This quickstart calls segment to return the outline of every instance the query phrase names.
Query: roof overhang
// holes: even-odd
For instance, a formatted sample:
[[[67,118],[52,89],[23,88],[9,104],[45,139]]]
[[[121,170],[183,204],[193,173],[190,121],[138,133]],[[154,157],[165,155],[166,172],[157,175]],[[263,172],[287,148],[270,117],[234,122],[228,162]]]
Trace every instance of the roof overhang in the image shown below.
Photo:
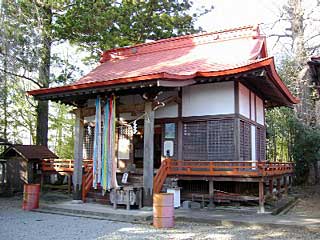
[[[277,74],[273,58],[263,58],[246,65],[220,71],[202,72],[197,72],[193,74],[185,75],[181,75],[169,74],[164,72],[160,73],[134,77],[117,79],[110,81],[89,82],[89,83],[40,89],[27,92],[38,100],[47,100],[60,101],[68,104],[72,104],[72,100],[79,100],[79,97],[84,97],[95,96],[101,94],[105,94],[118,93],[122,91],[131,91],[157,87],[162,88],[182,87],[197,83],[197,79],[209,79],[230,80],[230,77],[239,76],[255,70],[265,70],[267,77],[263,80],[249,81],[259,92],[259,87],[263,86],[264,90],[260,95],[265,95],[265,99],[270,102],[269,106],[282,106],[280,105],[290,106],[299,102],[299,100],[293,96]]]

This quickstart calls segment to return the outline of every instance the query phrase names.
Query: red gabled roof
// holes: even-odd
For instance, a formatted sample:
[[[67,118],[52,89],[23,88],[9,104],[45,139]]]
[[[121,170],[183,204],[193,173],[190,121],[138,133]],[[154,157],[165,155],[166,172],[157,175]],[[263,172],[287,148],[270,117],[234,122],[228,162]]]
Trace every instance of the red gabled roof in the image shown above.
[[[187,79],[198,77],[209,77],[226,75],[239,73],[266,66],[268,64],[273,65],[273,60],[268,59],[265,43],[265,37],[260,35],[258,27],[248,26],[228,30],[178,37],[127,47],[109,50],[103,53],[100,61],[101,65],[79,80],[70,85],[59,87],[30,91],[29,94],[37,96],[89,88],[95,88],[105,86],[156,79],[176,80]],[[288,100],[293,104],[297,101],[283,84],[278,84]]]

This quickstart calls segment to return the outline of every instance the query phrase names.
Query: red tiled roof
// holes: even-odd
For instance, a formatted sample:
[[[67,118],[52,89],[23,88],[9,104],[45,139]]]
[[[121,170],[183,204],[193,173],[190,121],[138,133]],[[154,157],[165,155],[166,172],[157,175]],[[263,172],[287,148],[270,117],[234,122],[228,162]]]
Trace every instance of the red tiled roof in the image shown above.
[[[79,80],[70,85],[60,87],[30,91],[29,94],[34,95],[41,95],[81,89],[113,85],[123,83],[134,82],[155,79],[178,80],[204,76],[207,77],[226,75],[238,73],[258,68],[267,64],[273,65],[273,60],[268,59],[265,44],[265,37],[260,35],[258,27],[249,26],[240,28],[216,32],[185,36],[161,40],[149,43],[141,44],[129,47],[114,49],[104,52],[100,60],[101,65]],[[291,103],[295,103],[296,100],[284,85],[280,83],[282,90]]]
[[[45,146],[37,145],[12,145],[2,154],[2,158],[3,157],[10,155],[12,151],[14,151],[23,157],[29,160],[30,159],[41,159],[54,158],[58,158],[58,156],[51,151]]]

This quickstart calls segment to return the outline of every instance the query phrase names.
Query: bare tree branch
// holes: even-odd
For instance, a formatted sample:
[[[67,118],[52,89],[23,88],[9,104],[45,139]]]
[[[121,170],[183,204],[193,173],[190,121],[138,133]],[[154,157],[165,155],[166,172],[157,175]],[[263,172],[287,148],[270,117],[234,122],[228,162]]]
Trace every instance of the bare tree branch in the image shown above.
[[[272,34],[267,37],[271,37],[284,38],[289,38],[293,37],[289,34]]]
[[[17,74],[6,70],[1,68],[0,67],[0,71],[4,72],[5,73],[9,74],[13,76],[19,77],[27,80],[30,81],[35,84],[40,88],[44,88],[43,87],[40,83],[33,79],[24,75]]]
[[[311,47],[307,47],[306,50],[311,52],[312,54],[311,55],[317,51],[318,49],[319,47],[320,49],[320,43]]]
[[[306,43],[311,40],[320,36],[320,33],[318,33],[308,38],[305,42]]]

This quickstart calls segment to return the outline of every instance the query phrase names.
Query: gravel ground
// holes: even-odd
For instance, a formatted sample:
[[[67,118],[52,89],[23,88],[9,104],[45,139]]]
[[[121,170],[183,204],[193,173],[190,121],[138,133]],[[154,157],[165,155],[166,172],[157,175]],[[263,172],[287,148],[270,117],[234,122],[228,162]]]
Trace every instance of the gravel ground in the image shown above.
[[[30,239],[34,240],[51,239],[83,239],[87,240],[92,239],[119,239],[123,240],[128,239],[135,239],[139,240],[144,239],[217,239],[221,240],[268,239],[286,240],[299,239],[320,239],[320,233],[311,232],[295,229],[271,229],[263,227],[227,226],[215,226],[206,224],[184,223],[178,223],[174,229],[161,230],[155,229],[151,226],[107,221],[108,220],[99,220],[77,217],[65,216],[32,212],[26,212],[21,210],[21,198],[17,197],[13,198],[0,198],[0,240],[21,239],[27,240]]]

